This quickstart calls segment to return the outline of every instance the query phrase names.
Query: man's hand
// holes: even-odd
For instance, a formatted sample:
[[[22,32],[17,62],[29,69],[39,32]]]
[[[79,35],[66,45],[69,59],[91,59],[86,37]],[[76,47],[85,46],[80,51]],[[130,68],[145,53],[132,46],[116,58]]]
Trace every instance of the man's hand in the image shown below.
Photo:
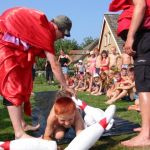
[[[131,56],[135,55],[136,52],[132,49],[133,44],[134,40],[134,38],[132,38],[128,37],[125,43],[125,45],[123,49],[125,53],[126,53]]]
[[[76,96],[76,91],[74,89],[70,88],[67,86],[65,87],[63,87],[65,91],[69,92],[72,96]]]

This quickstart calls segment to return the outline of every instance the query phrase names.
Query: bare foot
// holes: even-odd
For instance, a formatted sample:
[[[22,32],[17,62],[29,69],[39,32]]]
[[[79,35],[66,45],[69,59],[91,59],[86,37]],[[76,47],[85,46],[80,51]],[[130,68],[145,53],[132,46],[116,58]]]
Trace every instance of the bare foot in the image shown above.
[[[150,146],[150,138],[146,138],[141,135],[139,135],[129,140],[121,142],[122,145],[128,147],[139,147]]]
[[[102,93],[101,92],[97,93],[93,94],[93,95],[98,96],[102,95]]]
[[[27,124],[23,126],[24,131],[35,131],[39,129],[40,128],[40,124],[38,124],[35,126],[29,125]]]
[[[130,105],[128,108],[128,110],[133,110],[140,111],[140,109],[138,105]]]
[[[111,100],[109,100],[106,102],[104,103],[109,105],[113,103],[114,102],[110,99]]]
[[[89,89],[85,90],[88,92],[91,92],[91,90]]]
[[[134,128],[133,131],[138,132],[142,131],[141,130],[141,127],[137,127],[139,128]]]

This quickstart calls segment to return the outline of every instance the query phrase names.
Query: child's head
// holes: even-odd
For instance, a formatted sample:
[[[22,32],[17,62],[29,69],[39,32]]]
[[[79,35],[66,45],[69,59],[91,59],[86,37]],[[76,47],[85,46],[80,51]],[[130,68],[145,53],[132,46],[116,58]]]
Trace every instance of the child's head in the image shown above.
[[[68,128],[73,124],[75,116],[75,112],[76,108],[75,104],[70,97],[61,97],[57,99],[54,104],[54,111],[56,116],[58,120],[58,123],[66,128]]]
[[[100,76],[102,80],[106,80],[107,76],[108,75],[104,72],[101,72]]]
[[[133,68],[129,68],[128,72],[128,76],[133,80],[135,80],[134,68],[132,67]]]
[[[79,65],[83,65],[83,61],[81,60],[79,60],[78,63]]]
[[[98,74],[96,72],[93,76],[93,80],[96,82],[98,82],[100,78]]]
[[[101,54],[102,59],[103,58],[107,58],[108,56],[108,52],[105,50],[103,50]]]
[[[113,70],[109,70],[108,76],[109,78],[113,78],[114,76],[114,71]]]
[[[112,54],[116,54],[116,47],[114,46],[111,47],[111,52]]]
[[[94,52],[97,56],[99,53],[99,49],[98,48],[94,48]]]
[[[121,71],[121,75],[123,76],[127,76],[127,68],[122,68]]]
[[[90,79],[91,78],[91,74],[88,72],[86,72],[84,77],[86,78],[84,79]]]
[[[117,73],[116,71],[114,76],[116,81],[119,82],[121,81],[121,76],[120,72],[117,71]]]

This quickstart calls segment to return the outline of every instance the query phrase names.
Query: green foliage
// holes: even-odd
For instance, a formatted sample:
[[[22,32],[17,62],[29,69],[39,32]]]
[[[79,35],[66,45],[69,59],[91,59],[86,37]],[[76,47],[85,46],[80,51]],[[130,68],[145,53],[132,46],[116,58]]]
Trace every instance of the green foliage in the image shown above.
[[[68,53],[70,49],[71,50],[80,50],[84,48],[84,47],[88,45],[95,40],[96,39],[94,39],[91,37],[86,37],[85,39],[84,37],[84,42],[81,42],[83,43],[79,45],[75,39],[71,40],[67,39],[61,39],[56,41],[55,44],[55,49],[56,55],[59,55],[59,51],[62,50],[66,53]],[[45,70],[45,62],[46,60],[42,58],[38,58],[36,59],[37,65],[37,70]]]
[[[83,41],[80,46],[83,48],[87,46],[91,43],[97,39],[93,39],[92,37],[85,37],[83,40]]]
[[[37,70],[45,70],[45,65],[46,59],[42,58],[37,58],[36,60]]]
[[[68,53],[69,50],[77,50],[82,48],[78,45],[78,44],[76,40],[72,39],[74,40],[63,39],[59,39],[61,40],[57,40],[55,43],[55,46],[56,54],[59,54],[59,51],[62,50],[66,53]]]

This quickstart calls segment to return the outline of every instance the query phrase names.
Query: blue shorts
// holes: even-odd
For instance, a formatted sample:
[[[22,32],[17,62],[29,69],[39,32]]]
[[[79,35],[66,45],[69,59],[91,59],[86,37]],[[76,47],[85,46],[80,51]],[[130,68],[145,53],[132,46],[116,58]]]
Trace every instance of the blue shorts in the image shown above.
[[[68,67],[61,67],[62,69],[63,74],[68,74]]]
[[[125,68],[128,69],[129,65],[127,64],[123,64],[121,68]]]

